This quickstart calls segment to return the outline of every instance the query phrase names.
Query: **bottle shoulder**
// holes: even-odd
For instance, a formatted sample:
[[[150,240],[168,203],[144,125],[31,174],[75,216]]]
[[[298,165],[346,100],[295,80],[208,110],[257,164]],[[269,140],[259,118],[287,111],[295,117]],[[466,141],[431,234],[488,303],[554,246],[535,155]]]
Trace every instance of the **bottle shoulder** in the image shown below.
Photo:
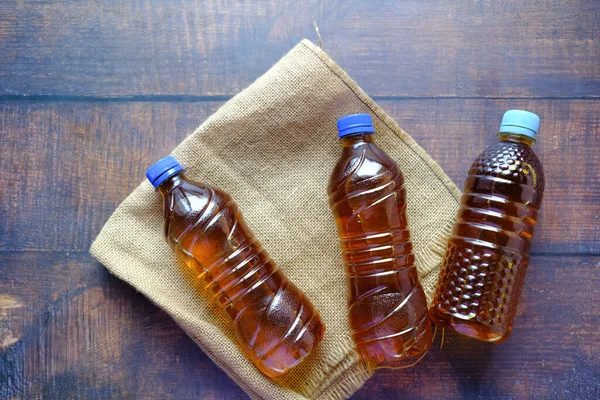
[[[209,221],[210,217],[214,215],[224,208],[235,206],[230,195],[220,189],[207,185],[186,180],[167,194],[164,198],[164,206],[165,232],[168,237],[168,232],[176,226],[200,219]]]
[[[400,180],[403,185],[403,178],[395,161],[388,155],[373,143],[355,148],[344,148],[341,155],[330,176],[328,188],[329,193],[333,193],[343,187],[347,190],[351,187],[366,187],[372,185],[379,185],[382,181],[393,180]]]
[[[474,161],[469,171],[469,176],[476,176],[481,175],[502,178],[517,183],[530,185],[539,190],[544,190],[544,175],[541,163],[531,146],[521,143],[509,141],[501,141],[486,148]]]

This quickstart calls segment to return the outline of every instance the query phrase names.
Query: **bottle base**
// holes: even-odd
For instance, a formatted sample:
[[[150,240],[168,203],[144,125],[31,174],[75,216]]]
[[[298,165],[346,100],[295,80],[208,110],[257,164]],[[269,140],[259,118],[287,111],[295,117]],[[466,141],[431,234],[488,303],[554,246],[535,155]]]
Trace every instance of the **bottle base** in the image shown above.
[[[396,360],[388,360],[380,361],[366,360],[370,369],[374,370],[381,369],[402,369],[409,368],[415,365],[421,361],[425,356],[429,352],[430,346],[417,355],[405,356]]]
[[[505,341],[509,338],[512,331],[512,327],[497,327],[486,325],[474,319],[469,319],[463,316],[442,311],[433,306],[429,312],[430,320],[441,328],[451,330],[459,334],[482,341],[499,344]]]
[[[361,359],[366,361],[371,369],[399,369],[411,367],[420,361],[428,352],[432,344],[432,336],[431,325],[427,319],[424,324],[420,326],[422,332],[411,339],[404,337],[383,338],[369,343],[357,343],[357,351]]]
[[[284,374],[302,362],[314,349],[319,344],[323,337],[325,330],[325,326],[321,321],[317,313],[315,318],[313,318],[300,337],[292,342],[284,341],[278,344],[270,353],[267,357],[258,361],[255,365],[263,374],[272,379],[277,378]]]

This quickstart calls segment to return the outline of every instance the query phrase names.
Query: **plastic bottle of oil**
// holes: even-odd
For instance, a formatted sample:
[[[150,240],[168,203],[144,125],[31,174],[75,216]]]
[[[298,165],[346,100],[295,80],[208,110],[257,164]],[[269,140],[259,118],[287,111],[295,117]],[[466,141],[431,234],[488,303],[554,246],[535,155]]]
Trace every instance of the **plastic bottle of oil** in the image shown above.
[[[146,176],[164,199],[165,234],[168,242],[176,254],[186,265],[199,273],[198,278],[205,284],[205,288],[232,322],[240,347],[255,366],[268,377],[275,377],[295,366],[312,351],[322,338],[325,328],[316,309],[298,288],[286,278],[245,223],[240,211],[229,195],[217,188],[191,181],[185,176],[183,168],[175,158],[169,156],[160,160],[148,169]]]
[[[450,239],[430,316],[434,322],[440,326],[480,340],[499,343],[507,339],[511,333],[517,305],[529,259],[530,246],[544,190],[544,177],[541,164],[531,147],[534,143],[539,126],[539,116],[526,111],[510,110],[505,113],[499,131],[499,142],[483,151],[470,168],[466,181],[456,224]]]
[[[406,194],[403,176],[396,163],[373,142],[374,127],[369,114],[355,114],[338,119],[338,130],[342,145],[342,154],[331,175],[328,189],[330,205],[336,221],[349,283],[349,321],[358,354],[374,368],[393,368],[409,366],[420,359],[431,346],[432,337],[425,294],[418,278],[406,216]]]

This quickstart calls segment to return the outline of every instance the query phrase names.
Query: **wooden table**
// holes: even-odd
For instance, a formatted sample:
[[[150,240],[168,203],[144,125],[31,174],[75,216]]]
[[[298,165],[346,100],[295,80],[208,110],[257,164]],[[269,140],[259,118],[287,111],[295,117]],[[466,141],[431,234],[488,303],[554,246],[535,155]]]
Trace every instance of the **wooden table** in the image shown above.
[[[199,398],[245,399],[245,394],[161,311],[126,284],[113,277],[87,253],[91,242],[117,205],[143,180],[146,167],[169,151],[222,104],[257,78],[304,36],[316,41],[313,20],[319,25],[324,48],[378,103],[434,157],[456,183],[461,186],[471,161],[487,145],[493,144],[502,113],[512,107],[538,112],[543,122],[536,149],[545,167],[547,185],[545,202],[513,336],[505,345],[487,345],[448,334],[442,349],[437,345],[422,363],[409,370],[378,372],[353,398],[600,398],[600,2],[593,0],[483,1],[178,1],[84,0],[71,2],[10,0],[0,3],[0,398],[100,398],[178,399]]]

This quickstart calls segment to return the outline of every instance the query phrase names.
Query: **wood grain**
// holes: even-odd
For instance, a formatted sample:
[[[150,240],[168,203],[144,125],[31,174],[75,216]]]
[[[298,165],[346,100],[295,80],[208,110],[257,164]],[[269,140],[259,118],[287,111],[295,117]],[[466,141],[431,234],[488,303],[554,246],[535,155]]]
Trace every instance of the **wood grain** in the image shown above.
[[[379,371],[353,399],[432,398],[600,398],[600,221],[600,2],[592,0],[495,1],[491,0],[426,1],[292,0],[238,1],[181,0],[30,1],[0,1],[0,399],[243,399],[246,394],[208,359],[173,321],[128,285],[111,276],[86,250],[116,206],[143,180],[146,167],[173,148],[230,97],[246,87],[304,37],[317,41],[312,22],[318,23],[325,50],[462,186],[468,166],[485,145],[491,144],[503,111],[510,108],[526,108],[542,116],[540,139],[536,147],[546,172],[546,195],[513,337],[503,345],[488,345],[446,333],[442,350],[437,344],[420,364],[405,371]]]
[[[599,257],[553,257],[537,256],[532,259],[521,298],[512,336],[508,341],[500,345],[483,343],[446,332],[443,347],[439,349],[441,335],[437,338],[431,351],[415,368],[400,371],[388,370],[378,372],[353,398],[357,399],[381,399],[396,398],[419,399],[442,398],[486,399],[499,398],[536,399],[596,399],[600,397],[600,377],[598,373],[600,364],[600,313],[597,308],[592,306],[600,297],[599,279],[600,261]]]
[[[0,399],[31,399],[35,398],[78,399],[219,399],[226,389],[228,399],[243,399],[247,398],[241,389],[222,372],[174,322],[168,315],[153,305],[128,285],[110,275],[107,270],[85,253],[43,252],[0,253],[0,265],[4,279],[0,283]],[[2,298],[11,300],[9,307]],[[7,345],[7,338],[15,342]]]
[[[380,105],[430,154],[461,189],[470,165],[484,147],[497,142],[496,134],[504,111],[510,109],[525,109],[537,113],[542,120],[538,143],[533,148],[543,164],[546,183],[542,208],[536,231],[532,252],[560,254],[566,252],[585,254],[600,254],[600,175],[597,170],[600,163],[600,121],[600,101],[517,100],[458,100],[440,99],[423,101],[379,101]]]
[[[25,103],[0,104],[0,187],[0,210],[6,222],[0,230],[0,250],[7,251],[39,250],[85,251],[91,242],[114,209],[143,179],[146,166],[167,153],[222,103],[193,103]],[[537,111],[542,117],[542,129],[536,149],[545,168],[546,182],[545,198],[533,250],[538,253],[571,253],[600,254],[600,175],[596,172],[600,162],[600,131],[597,116],[600,109],[600,101],[554,100],[428,100],[382,101],[381,105],[425,148],[460,187],[470,164],[485,146],[496,142],[495,133],[503,112],[511,106]]]
[[[0,253],[0,264],[5,278],[0,284],[0,398],[136,398],[151,399],[224,398],[231,399],[246,398],[241,389],[213,364],[169,317],[124,283],[110,276],[104,268],[85,253],[43,252]],[[439,349],[439,335],[435,346],[422,362],[413,368],[401,371],[380,371],[355,395],[356,399],[383,398],[597,398],[600,394],[600,350],[600,311],[591,305],[600,303],[600,257],[572,257],[534,256],[528,274],[512,338],[503,345],[485,344],[446,333],[444,347]],[[6,337],[15,342],[5,346]],[[8,307],[7,296],[12,299]]]
[[[600,93],[600,3],[592,0],[552,0],[522,1],[464,0],[451,2],[330,0],[322,1],[162,1],[158,0],[60,1],[36,1],[8,1],[0,3],[0,94],[7,97],[24,95],[51,96],[131,97],[140,96],[218,96],[235,94],[248,85],[304,37],[317,41],[312,22],[318,23],[326,51],[373,96],[440,97],[598,97]]]
[[[218,107],[220,103],[30,103],[7,103],[0,105],[0,184],[3,189],[0,193],[0,210],[5,222],[0,230],[0,250],[42,250],[87,251],[91,242],[114,209],[144,178],[146,167],[168,153]]]

